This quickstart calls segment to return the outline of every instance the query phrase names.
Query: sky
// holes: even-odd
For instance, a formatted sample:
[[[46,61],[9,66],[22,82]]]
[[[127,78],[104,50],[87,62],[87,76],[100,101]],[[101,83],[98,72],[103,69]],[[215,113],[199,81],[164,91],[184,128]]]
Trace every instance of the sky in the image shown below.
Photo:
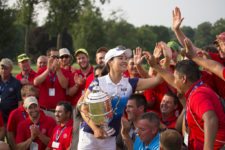
[[[221,18],[225,18],[225,0],[110,0],[110,2],[103,5],[99,5],[102,12],[103,17],[106,19],[113,17],[111,16],[112,11],[117,11],[117,16],[121,17],[130,23],[137,27],[148,24],[149,25],[163,25],[167,27],[171,27],[172,21],[172,11],[177,5],[181,9],[182,15],[184,18],[183,25],[187,26],[196,27],[200,24],[206,21],[214,23]],[[38,25],[42,25],[47,14],[47,12],[39,6],[37,7],[38,11]],[[11,3],[16,0],[9,0]],[[100,0],[95,0],[98,1]]]

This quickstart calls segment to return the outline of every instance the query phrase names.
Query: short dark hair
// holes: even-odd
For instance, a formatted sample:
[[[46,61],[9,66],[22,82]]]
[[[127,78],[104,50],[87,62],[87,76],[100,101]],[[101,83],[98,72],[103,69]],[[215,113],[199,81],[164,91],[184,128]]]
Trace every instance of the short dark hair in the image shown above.
[[[159,129],[160,125],[160,119],[158,115],[159,114],[157,114],[154,112],[147,112],[143,114],[139,117],[139,120],[141,120],[145,119],[149,121],[151,123],[155,124],[157,128],[158,127]]]
[[[181,150],[182,144],[183,139],[179,132],[174,129],[166,129],[166,130],[160,133],[160,142],[161,146],[163,149],[164,150]]]
[[[176,65],[175,70],[181,74],[186,75],[186,76],[188,80],[189,81],[193,83],[200,79],[201,76],[200,71],[197,64],[191,60],[183,60],[179,62]]]
[[[145,96],[141,94],[132,94],[129,98],[128,100],[134,100],[136,103],[137,107],[144,106],[144,112],[146,112],[147,108],[147,102]]]
[[[66,112],[70,112],[70,113],[72,117],[73,111],[72,105],[68,102],[66,101],[61,101],[57,103],[57,106],[63,106],[65,111]]]
[[[175,105],[179,104],[179,99],[175,93],[174,93],[170,90],[169,90],[163,95],[166,95],[172,97]]]

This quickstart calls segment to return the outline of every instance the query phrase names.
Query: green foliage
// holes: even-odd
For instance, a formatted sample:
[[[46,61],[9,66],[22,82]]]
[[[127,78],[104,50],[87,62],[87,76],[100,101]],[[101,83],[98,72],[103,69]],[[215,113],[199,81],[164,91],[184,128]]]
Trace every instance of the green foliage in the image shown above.
[[[212,29],[212,24],[208,22],[205,22],[199,25],[198,26],[196,30],[195,39],[195,44],[200,47],[202,47],[212,43],[214,38],[211,33]]]

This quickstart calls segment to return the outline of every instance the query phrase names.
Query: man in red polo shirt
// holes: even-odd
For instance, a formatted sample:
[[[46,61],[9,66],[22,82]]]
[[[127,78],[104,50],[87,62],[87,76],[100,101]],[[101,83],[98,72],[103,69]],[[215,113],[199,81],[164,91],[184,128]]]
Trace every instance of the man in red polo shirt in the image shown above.
[[[47,115],[54,117],[54,110],[56,106],[56,105],[59,101],[66,100],[66,90],[68,86],[68,81],[70,76],[67,71],[64,70],[60,68],[60,64],[58,59],[59,57],[59,52],[56,50],[52,49],[49,53],[48,63],[47,68],[43,68],[38,71],[37,76],[34,80],[34,85],[39,87],[39,102],[40,106],[44,111]]]
[[[21,70],[21,72],[20,73],[16,75],[16,79],[18,79],[21,83],[22,85],[29,84],[33,84],[33,81],[36,75],[36,72],[35,71],[31,69],[30,62],[30,58],[25,54],[20,54],[22,55],[18,55],[17,58],[18,64]]]
[[[148,60],[150,64],[166,81],[177,89],[180,93],[185,94],[186,102],[186,119],[189,129],[188,149],[219,149],[224,146],[225,140],[225,116],[223,107],[219,99],[217,94],[200,80],[201,75],[198,67],[193,61],[189,60],[185,60],[178,62],[175,68],[174,75],[163,69],[157,64],[153,56],[148,53],[146,53]]]
[[[199,58],[197,57],[194,58],[190,57],[190,52],[187,56],[193,59],[197,64],[202,66],[210,71],[214,73],[215,74],[209,75],[211,74],[204,74],[203,79],[203,81],[209,85],[216,93],[224,99],[225,99],[225,89],[222,70],[221,65],[224,66],[225,62],[225,32],[221,32],[216,38],[216,39],[215,43],[217,47],[218,53],[209,53],[209,57],[210,56],[212,60],[216,61],[221,64],[219,68],[218,65],[214,66],[211,66],[215,64],[216,63],[210,64],[212,63],[199,63],[205,61],[199,61]],[[182,31],[180,27],[181,24],[183,20],[180,9],[177,6],[173,12],[173,29],[179,42],[184,46],[184,40],[186,37]],[[188,49],[192,48],[196,51],[200,49],[196,47],[192,44],[191,43],[192,46]]]
[[[72,106],[68,102],[62,101],[63,102],[59,102],[56,107],[55,117],[58,124],[55,128],[53,132],[53,134],[46,150],[65,150],[74,149],[76,148],[71,148],[72,137],[73,127],[73,123],[72,116],[73,110]],[[73,138],[77,138],[79,137],[75,137]]]
[[[19,123],[17,130],[16,141],[17,145],[17,149],[22,149],[26,150],[30,149],[34,150],[43,150],[46,148],[51,136],[53,132],[53,130],[56,125],[56,123],[54,119],[45,115],[45,114],[41,112],[36,98],[32,96],[25,98],[23,106],[25,107],[25,109],[29,116],[27,119]]]
[[[26,111],[22,104],[21,106],[20,106],[16,109],[15,109],[10,113],[7,124],[7,139],[10,146],[12,150],[16,149],[16,143],[15,141],[17,133],[17,127],[20,122],[24,120],[28,117],[28,113],[27,115]],[[38,97],[38,92],[36,88],[32,85],[28,84],[29,85],[24,85],[21,90],[21,95],[23,100],[30,96]]]
[[[85,85],[87,77],[94,72],[94,68],[91,65],[89,61],[89,56],[88,52],[84,49],[80,49],[76,50],[74,55],[76,59],[77,64],[79,65],[80,69],[78,69],[73,73],[74,79],[74,84],[72,84],[69,88],[69,95],[73,97],[72,104],[74,106],[76,106],[77,102],[84,91],[85,89]],[[78,83],[76,82],[77,78],[80,78],[81,82]]]
[[[175,114],[176,111],[178,107],[179,100],[175,94],[170,91],[168,91],[163,97],[161,102],[160,104],[161,118],[161,122],[164,126],[165,124],[165,128],[175,128],[177,118],[178,114]]]
[[[96,53],[96,57],[95,61],[96,59],[96,64],[102,66],[103,68],[105,64],[104,61],[104,57],[108,50],[106,47],[101,47],[97,49]],[[88,76],[86,80],[85,88],[87,89],[91,83],[94,79],[95,78],[95,74],[94,72]]]

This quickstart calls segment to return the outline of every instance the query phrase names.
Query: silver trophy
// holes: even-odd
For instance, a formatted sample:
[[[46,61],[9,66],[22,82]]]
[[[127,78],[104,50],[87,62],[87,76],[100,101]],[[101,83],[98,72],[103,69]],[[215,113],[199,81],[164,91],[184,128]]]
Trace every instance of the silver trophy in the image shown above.
[[[89,116],[96,125],[100,126],[107,134],[106,136],[110,136],[114,134],[115,132],[116,131],[112,128],[108,126],[109,122],[113,119],[113,116],[114,112],[113,111],[111,102],[112,98],[111,96],[107,95],[107,93],[103,92],[98,85],[94,85],[92,92],[89,94],[85,100],[85,104],[87,104],[89,109]]]

